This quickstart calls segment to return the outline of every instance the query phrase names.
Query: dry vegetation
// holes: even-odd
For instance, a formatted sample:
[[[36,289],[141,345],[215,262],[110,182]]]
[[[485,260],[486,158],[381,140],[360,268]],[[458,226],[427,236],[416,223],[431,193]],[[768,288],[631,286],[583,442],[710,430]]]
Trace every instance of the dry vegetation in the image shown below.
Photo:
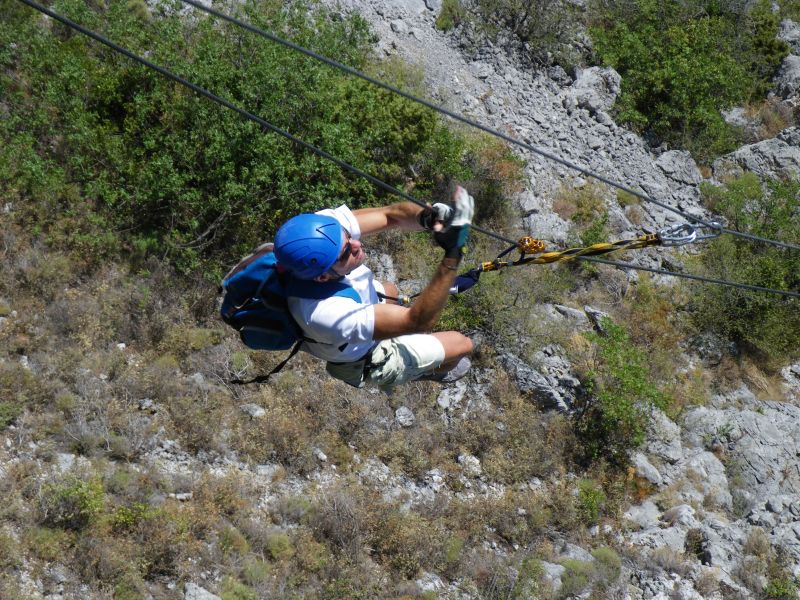
[[[513,278],[492,274],[445,317],[482,327],[487,340],[478,356],[479,386],[465,396],[460,410],[448,413],[437,406],[435,384],[410,384],[391,395],[352,389],[325,376],[319,362],[301,356],[268,386],[242,387],[226,385],[235,374],[264,372],[277,357],[247,350],[215,318],[215,287],[201,279],[182,277],[154,259],[135,272],[119,263],[87,266],[79,258],[32,245],[9,213],[2,216],[2,242],[7,257],[0,274],[5,319],[0,326],[3,351],[0,373],[3,399],[2,543],[3,597],[23,597],[31,591],[18,576],[21,567],[51,592],[61,585],[68,595],[177,598],[168,582],[196,581],[225,598],[276,597],[426,597],[412,581],[427,571],[486,597],[562,597],[569,590],[613,588],[619,573],[617,554],[605,548],[593,564],[568,564],[562,593],[554,594],[537,561],[555,559],[554,543],[570,540],[601,548],[607,541],[587,535],[593,524],[617,522],[622,506],[637,495],[636,482],[597,462],[576,482],[563,474],[577,471],[578,440],[569,417],[541,411],[517,390],[492,359],[499,343],[509,344],[525,356],[535,344],[561,340],[579,365],[581,353],[591,349],[563,328],[549,326],[531,314],[531,302],[544,300],[578,304],[589,300],[638,325],[631,332],[632,343],[650,346],[655,376],[669,380],[676,366],[668,360],[678,336],[658,289],[645,281],[618,297],[608,293],[604,270],[584,272],[578,267],[523,271]],[[408,405],[418,419],[412,428],[400,428],[394,420],[394,408]],[[447,493],[420,496],[415,490],[438,477]],[[480,459],[481,473],[469,472],[458,458],[468,454]],[[259,406],[267,416],[254,419],[240,409],[245,403]],[[368,474],[378,460],[389,468],[382,476]],[[62,564],[66,579],[59,584],[50,568]],[[388,244],[422,243],[390,236]]]

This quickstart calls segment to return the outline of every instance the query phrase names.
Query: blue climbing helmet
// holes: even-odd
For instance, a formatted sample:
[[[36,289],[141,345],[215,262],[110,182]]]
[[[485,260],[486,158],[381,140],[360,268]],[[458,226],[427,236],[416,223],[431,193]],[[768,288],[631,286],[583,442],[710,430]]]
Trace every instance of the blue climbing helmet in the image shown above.
[[[343,232],[341,224],[333,217],[316,214],[302,214],[292,218],[280,227],[275,237],[274,251],[279,263],[299,279],[310,280],[328,271],[337,260],[341,251]]]

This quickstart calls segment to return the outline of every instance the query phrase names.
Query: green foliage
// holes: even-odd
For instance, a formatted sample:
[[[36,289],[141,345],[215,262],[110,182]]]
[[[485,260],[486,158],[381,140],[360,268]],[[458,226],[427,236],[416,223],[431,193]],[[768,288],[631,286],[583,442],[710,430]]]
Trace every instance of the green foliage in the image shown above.
[[[596,524],[600,517],[606,501],[606,496],[601,487],[591,480],[584,479],[578,482],[578,501],[579,517],[585,524],[590,525]]]
[[[220,592],[220,596],[222,600],[257,600],[257,595],[254,589],[237,580],[229,576],[222,581]]]
[[[436,19],[436,27],[443,31],[448,31],[460,25],[465,19],[467,15],[465,9],[460,0],[443,0],[439,14]]]
[[[591,553],[595,561],[594,565],[597,581],[605,587],[614,583],[620,578],[622,562],[618,554],[613,549],[606,547],[595,548]]]
[[[12,535],[4,529],[0,529],[0,570],[19,567],[21,563],[20,545]]]
[[[798,586],[797,581],[790,577],[780,579],[773,579],[768,582],[764,590],[764,597],[772,600],[796,600],[800,596],[798,593]]]
[[[640,131],[651,133],[661,140],[689,149],[698,160],[705,162],[733,149],[737,141],[737,134],[722,118],[720,111],[747,100],[761,97],[768,88],[770,79],[788,52],[787,44],[775,40],[779,19],[770,10],[768,0],[762,0],[747,11],[743,5],[695,0],[691,2],[650,0],[609,0],[597,2],[594,10],[596,21],[590,31],[599,60],[614,67],[622,76],[622,90],[615,107],[619,117]]]
[[[548,52],[560,54],[574,33],[575,20],[569,16],[573,8],[570,3],[559,0],[540,0],[533,2],[526,0],[475,0],[473,8],[477,21],[477,28],[496,40],[499,33],[504,31],[511,34],[535,60],[544,60]]]
[[[22,407],[18,404],[12,401],[2,400],[0,403],[0,430],[4,429],[14,422],[22,412]]]
[[[590,585],[593,572],[592,563],[588,561],[583,561],[575,559],[567,559],[562,562],[562,565],[565,569],[561,576],[561,584],[560,593],[565,597],[577,595],[587,589]]]
[[[43,485],[40,500],[40,508],[43,524],[74,530],[80,530],[89,525],[103,510],[105,503],[105,493],[101,482],[97,479],[83,480],[73,475],[60,482],[48,482]]]
[[[344,200],[354,207],[386,202],[385,195],[365,180],[343,172],[339,167],[263,130],[259,126],[114,53],[37,15],[11,0],[2,0],[3,18],[0,27],[0,92],[6,108],[0,127],[0,189],[6,198],[31,198],[24,214],[52,244],[77,252],[89,263],[124,250],[136,257],[159,251],[188,270],[210,255],[223,264],[241,256],[289,216]],[[371,174],[399,187],[413,175],[416,194],[424,199],[448,176],[471,175],[469,167],[446,171],[461,162],[463,146],[432,111],[252,35],[198,14],[195,19],[181,19],[179,10],[131,10],[128,1],[113,0],[101,10],[78,0],[61,0],[55,8],[66,15],[218,95]],[[286,3],[252,0],[227,7],[243,19],[356,68],[365,68],[373,39],[364,20],[356,16],[333,19],[322,9],[311,10],[304,0]]]
[[[63,559],[64,554],[68,545],[70,533],[60,529],[53,529],[46,527],[32,527],[24,533],[24,540],[27,547],[33,555],[47,562],[54,562]]]
[[[604,458],[614,464],[624,464],[627,459],[627,451],[640,445],[644,439],[651,407],[663,408],[666,404],[666,398],[651,381],[646,361],[646,355],[632,343],[628,334],[623,328],[607,318],[602,321],[605,334],[589,333],[585,337],[596,346],[596,355],[593,367],[586,373],[587,396],[576,418],[576,429],[583,442],[582,450],[586,459]]]
[[[800,337],[800,313],[797,300],[780,298],[774,295],[712,286],[698,286],[695,290],[695,301],[691,304],[697,325],[732,339],[764,362],[767,367],[774,367],[796,359],[800,354],[797,341]],[[703,190],[708,208],[727,219],[731,229],[796,244],[800,243],[800,182],[768,182],[765,186],[752,174],[746,174],[723,187],[704,186]],[[782,290],[800,290],[800,254],[796,251],[777,248],[723,235],[707,245],[698,259],[705,275],[732,281]]]
[[[278,560],[290,557],[294,552],[291,541],[288,535],[277,531],[270,534],[265,541],[265,548],[269,556],[274,560]]]
[[[590,246],[594,244],[610,241],[609,240],[608,224],[609,218],[608,212],[603,212],[599,218],[595,220],[585,229],[581,233],[581,243],[585,246]]]

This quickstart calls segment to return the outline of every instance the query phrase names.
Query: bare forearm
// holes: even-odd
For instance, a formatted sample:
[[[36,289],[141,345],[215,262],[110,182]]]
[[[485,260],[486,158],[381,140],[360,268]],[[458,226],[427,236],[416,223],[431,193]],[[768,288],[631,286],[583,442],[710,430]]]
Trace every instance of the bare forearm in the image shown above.
[[[360,209],[353,211],[359,223],[362,235],[366,235],[392,228],[399,228],[409,230],[417,230],[421,229],[416,217],[423,208],[411,202],[401,202],[382,207]]]
[[[445,257],[438,266],[433,278],[409,310],[409,317],[417,326],[419,331],[429,331],[434,327],[448,299],[450,290],[455,280],[459,260]]]

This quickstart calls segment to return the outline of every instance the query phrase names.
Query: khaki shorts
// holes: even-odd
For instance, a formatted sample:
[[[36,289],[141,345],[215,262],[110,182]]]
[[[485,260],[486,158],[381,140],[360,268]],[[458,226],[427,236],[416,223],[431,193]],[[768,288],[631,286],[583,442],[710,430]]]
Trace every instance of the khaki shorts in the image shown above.
[[[368,383],[385,389],[416,379],[441,365],[445,357],[444,347],[435,336],[427,334],[410,334],[378,342],[372,351],[370,365],[364,360],[347,363],[327,363],[326,369],[330,375],[356,387],[362,387]]]

